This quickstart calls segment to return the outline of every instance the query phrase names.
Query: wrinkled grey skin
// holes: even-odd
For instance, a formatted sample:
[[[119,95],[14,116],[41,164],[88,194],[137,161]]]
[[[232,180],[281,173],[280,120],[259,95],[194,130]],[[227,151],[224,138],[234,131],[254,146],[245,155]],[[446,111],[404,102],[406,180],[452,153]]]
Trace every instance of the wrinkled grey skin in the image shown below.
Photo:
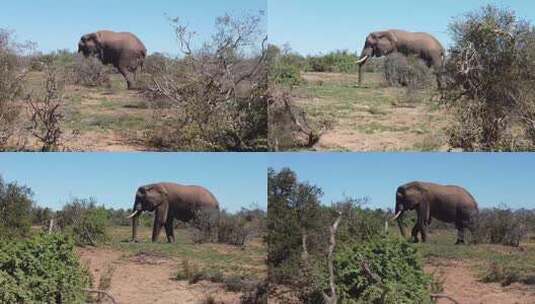
[[[161,228],[165,227],[168,242],[174,242],[174,219],[186,222],[190,221],[195,218],[199,211],[212,212],[218,216],[219,214],[219,203],[212,193],[200,186],[188,186],[172,183],[158,183],[139,187],[136,193],[133,211],[132,216],[132,240],[137,242],[137,226],[138,218],[143,211],[155,212],[152,239],[153,243],[157,241]]]
[[[393,53],[398,52],[405,55],[416,55],[425,62],[428,67],[433,68],[437,77],[437,83],[439,88],[441,88],[441,74],[444,66],[445,52],[443,46],[436,38],[429,34],[421,32],[411,32],[400,30],[393,29],[389,30],[373,32],[368,35],[364,46],[359,58],[359,86],[362,78],[361,68],[369,58],[386,56]]]
[[[402,234],[405,238],[405,232],[402,226],[402,217],[405,212],[409,210],[416,210],[417,214],[417,220],[416,224],[412,230],[412,237],[414,242],[418,242],[417,233],[421,232],[422,241],[425,242],[427,237],[426,231],[431,222],[432,217],[447,223],[454,223],[458,232],[458,236],[456,244],[464,243],[464,229],[467,228],[472,231],[475,217],[478,213],[478,207],[476,202],[472,195],[463,188],[457,186],[437,184],[417,181],[405,184],[399,187],[396,192],[396,202],[395,213],[401,212],[397,219]]]
[[[102,30],[82,36],[78,44],[78,52],[83,54],[86,58],[90,56],[94,56],[100,60],[103,64],[112,64],[123,76],[127,82],[128,89],[133,89],[133,83],[132,74],[135,74],[138,68],[142,68],[144,60],[147,54],[147,51],[144,45],[136,36],[131,33],[125,32],[115,32],[106,30]]]

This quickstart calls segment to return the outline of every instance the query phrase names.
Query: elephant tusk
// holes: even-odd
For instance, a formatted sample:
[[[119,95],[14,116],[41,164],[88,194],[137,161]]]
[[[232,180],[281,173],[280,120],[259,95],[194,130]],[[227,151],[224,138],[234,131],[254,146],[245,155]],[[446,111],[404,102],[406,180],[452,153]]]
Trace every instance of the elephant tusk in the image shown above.
[[[402,211],[403,210],[401,210],[397,212],[395,216],[390,220],[394,221],[395,220],[401,215]]]
[[[127,216],[128,219],[132,218],[137,215],[139,211],[137,210],[135,210],[131,215]]]
[[[356,61],[355,63],[358,64],[360,64],[367,60],[369,56],[367,55],[361,59]]]

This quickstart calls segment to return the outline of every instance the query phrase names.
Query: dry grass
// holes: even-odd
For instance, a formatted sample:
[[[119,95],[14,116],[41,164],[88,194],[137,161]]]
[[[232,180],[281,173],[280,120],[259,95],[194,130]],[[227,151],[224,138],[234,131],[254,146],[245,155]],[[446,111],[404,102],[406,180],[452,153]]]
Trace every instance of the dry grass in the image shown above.
[[[442,151],[448,149],[447,140],[444,133],[444,128],[450,123],[446,111],[438,106],[437,93],[431,89],[408,93],[402,88],[386,87],[384,83],[384,76],[379,73],[365,73],[363,87],[356,87],[357,75],[336,73],[304,73],[305,84],[296,87],[297,103],[304,109],[312,124],[318,124],[327,121],[331,122],[332,128],[323,135],[318,144],[314,148],[318,150],[375,151]]]

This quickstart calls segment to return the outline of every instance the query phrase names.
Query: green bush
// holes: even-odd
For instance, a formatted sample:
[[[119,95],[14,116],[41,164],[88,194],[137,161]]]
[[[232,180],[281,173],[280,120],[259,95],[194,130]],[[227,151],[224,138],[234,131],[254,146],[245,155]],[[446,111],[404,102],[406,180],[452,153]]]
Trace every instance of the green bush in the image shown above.
[[[45,235],[41,234],[25,240],[9,241],[0,241],[0,287],[0,303],[85,303],[85,296],[82,289],[88,286],[90,281],[88,273],[80,264],[74,249],[74,244],[72,240],[60,234]]]
[[[286,85],[293,86],[301,84],[303,80],[301,76],[299,68],[296,66],[288,64],[281,60],[270,65],[270,82],[280,84]]]
[[[349,73],[353,73],[357,71],[357,66],[356,61],[358,60],[357,56],[346,51],[337,50],[321,56],[310,56],[306,58],[306,70],[313,72],[328,72]]]
[[[58,212],[58,224],[63,231],[73,237],[77,245],[83,246],[88,245],[96,246],[98,242],[102,242],[109,239],[108,232],[109,218],[109,214],[104,207],[97,207],[95,201],[91,199],[87,200],[83,199],[75,199],[70,203],[66,204],[61,211]]]
[[[300,55],[292,53],[287,46],[282,50],[278,47],[274,45],[269,45],[267,52],[267,60],[269,67],[268,71],[269,77],[269,82],[272,84],[277,84],[289,86],[293,86],[301,84],[303,81],[301,74],[305,64],[305,59]]]
[[[370,241],[342,248],[336,252],[335,263],[335,269],[337,292],[341,303],[393,303],[432,303],[428,289],[431,283],[431,278],[424,273],[421,262],[415,248],[405,241],[392,238],[377,238]],[[367,265],[372,274],[367,273],[363,268],[363,263]]]
[[[10,183],[6,183],[0,176],[0,239],[5,238],[15,238],[29,235],[28,234],[31,226],[31,211],[33,203],[32,198],[33,193],[29,187],[21,186],[14,182]]]

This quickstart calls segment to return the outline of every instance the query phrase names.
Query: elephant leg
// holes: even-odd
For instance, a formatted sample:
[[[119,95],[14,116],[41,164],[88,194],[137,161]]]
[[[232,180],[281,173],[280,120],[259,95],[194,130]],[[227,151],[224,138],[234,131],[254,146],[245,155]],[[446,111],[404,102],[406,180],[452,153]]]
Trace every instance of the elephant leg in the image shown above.
[[[461,226],[457,227],[457,240],[455,244],[463,244],[465,243],[464,239],[465,231],[464,233],[464,228],[461,224]]]
[[[168,242],[170,243],[174,243],[175,241],[173,225],[174,223],[172,216],[171,218],[170,216],[165,224],[166,233]]]
[[[152,240],[152,242],[157,242],[161,229],[164,224],[157,220],[159,219],[155,218],[153,229]]]
[[[418,243],[419,242],[418,237],[419,226],[417,223],[413,228],[411,234],[412,236],[412,240],[414,243]]]
[[[134,83],[132,79],[131,75],[128,70],[127,68],[123,67],[119,67],[118,69],[119,71],[125,79],[127,83],[127,89],[129,90],[134,89],[133,83]]]
[[[427,236],[427,227],[424,223],[419,225],[419,229],[421,234],[422,242],[426,242]]]

